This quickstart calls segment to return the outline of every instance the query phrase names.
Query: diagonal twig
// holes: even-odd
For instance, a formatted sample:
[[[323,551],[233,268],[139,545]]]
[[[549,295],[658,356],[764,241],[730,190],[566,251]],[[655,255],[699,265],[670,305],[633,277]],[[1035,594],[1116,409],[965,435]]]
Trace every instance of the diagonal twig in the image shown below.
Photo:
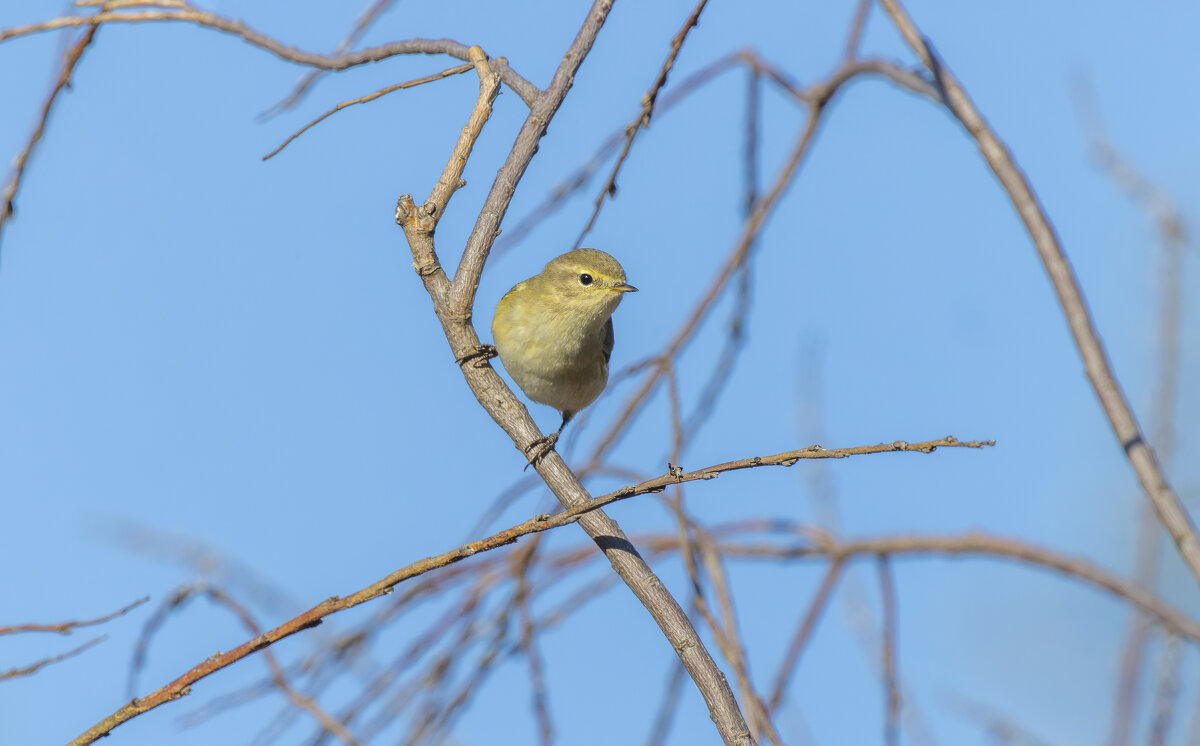
[[[875,0],[859,0],[851,25],[851,29],[847,37],[843,54],[843,60],[848,63],[856,59],[871,7]]]
[[[66,53],[63,65],[55,82],[42,107],[34,130],[22,151],[14,159],[9,180],[0,194],[0,237],[6,223],[15,213],[15,200],[30,158],[44,135],[48,120],[60,93],[69,87],[72,74],[82,58],[84,52],[93,41],[98,30],[98,26],[90,26]]]
[[[690,31],[697,25],[708,0],[699,1],[671,42],[670,51],[649,90],[642,96],[640,113],[625,128],[625,142],[607,181],[594,201],[592,214],[572,247],[578,249],[587,235],[593,227],[606,198],[616,196],[616,179],[628,156],[638,132],[649,125],[659,93],[667,81],[668,76]]]
[[[1076,111],[1086,132],[1092,157],[1128,197],[1147,211],[1157,225],[1162,251],[1159,270],[1159,352],[1155,402],[1150,421],[1158,454],[1165,466],[1170,467],[1174,450],[1174,412],[1178,398],[1178,380],[1182,307],[1181,286],[1187,233],[1181,213],[1168,196],[1134,167],[1117,149],[1106,132],[1090,89],[1080,80],[1073,87]],[[1130,742],[1134,717],[1140,697],[1139,687],[1147,647],[1153,631],[1153,622],[1143,614],[1132,617],[1120,659],[1120,668],[1113,704],[1108,746],[1123,746]],[[1135,544],[1134,578],[1146,588],[1156,587],[1160,570],[1162,533],[1150,502],[1141,500]]]
[[[773,712],[778,709],[783,700],[787,685],[794,673],[801,654],[811,638],[819,619],[827,605],[833,590],[842,574],[842,562],[836,561],[831,563],[808,608],[779,666],[767,705],[768,711]]]
[[[388,94],[396,91],[413,87],[470,71],[474,68],[474,64],[464,64],[447,69],[435,74],[389,86],[362,97],[341,102],[302,127],[290,136],[274,150],[263,156],[262,160],[267,160],[276,155],[302,134],[320,122],[345,108],[353,105],[367,103]]]
[[[0,627],[0,635],[28,632],[52,632],[62,634],[69,634],[78,628],[99,625],[121,616],[149,601],[149,596],[137,600],[118,610],[103,616],[87,620],[45,624],[28,624]]]
[[[105,640],[106,636],[102,635],[66,652],[40,660],[26,667],[11,669],[0,673],[0,681],[32,675],[44,667],[76,656]]]
[[[393,4],[396,0],[374,0],[368,8],[362,12],[354,27],[335,48],[333,54],[340,55],[350,50],[363,36],[375,21]],[[313,85],[326,71],[312,70],[305,74],[288,95],[259,116],[264,120],[269,119],[293,107],[300,102]]]

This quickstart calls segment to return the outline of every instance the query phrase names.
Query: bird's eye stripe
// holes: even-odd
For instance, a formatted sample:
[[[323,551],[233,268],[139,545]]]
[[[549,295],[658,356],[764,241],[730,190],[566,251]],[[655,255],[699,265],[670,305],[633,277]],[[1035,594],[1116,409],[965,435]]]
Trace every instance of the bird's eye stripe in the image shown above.
[[[581,284],[585,285],[589,285],[593,283],[593,278],[590,274],[584,273],[579,276]]]

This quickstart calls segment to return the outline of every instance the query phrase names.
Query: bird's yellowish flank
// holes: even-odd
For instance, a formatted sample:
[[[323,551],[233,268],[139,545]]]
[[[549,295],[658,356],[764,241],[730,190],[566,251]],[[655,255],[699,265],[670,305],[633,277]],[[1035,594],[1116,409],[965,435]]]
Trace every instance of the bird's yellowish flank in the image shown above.
[[[605,252],[594,249],[577,249],[549,261],[541,273],[514,286],[498,303],[491,327],[497,353],[510,376],[531,400],[556,408],[563,415],[559,433],[572,417],[595,400],[606,386],[614,336],[611,316],[625,293],[638,290],[626,282],[625,272],[617,260]]]

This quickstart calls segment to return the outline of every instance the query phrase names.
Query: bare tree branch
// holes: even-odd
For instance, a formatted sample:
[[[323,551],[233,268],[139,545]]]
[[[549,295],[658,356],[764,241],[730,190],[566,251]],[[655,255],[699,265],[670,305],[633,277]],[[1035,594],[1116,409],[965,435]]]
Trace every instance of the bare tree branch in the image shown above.
[[[119,725],[143,713],[188,694],[192,684],[280,640],[320,624],[325,617],[389,593],[399,583],[474,555],[514,543],[519,537],[582,521],[606,505],[635,496],[660,491],[670,484],[710,479],[723,472],[770,465],[790,465],[805,458],[843,458],[847,456],[900,451],[928,453],[941,446],[979,447],[983,444],[962,443],[949,438],[944,440],[900,446],[896,443],[852,448],[827,450],[814,447],[770,456],[738,460],[687,473],[671,473],[579,503],[553,516],[539,515],[506,530],[447,552],[413,563],[348,596],[331,598],[277,627],[257,636],[233,649],[214,655],[148,696],[133,701],[87,730],[71,743],[75,746],[92,743]],[[634,552],[631,543],[626,551]]]
[[[340,723],[333,718],[311,698],[306,696],[294,688],[288,681],[272,650],[263,650],[263,657],[269,669],[274,686],[285,695],[292,704],[313,716],[323,728],[337,736],[347,746],[360,746],[360,742]],[[251,634],[260,635],[260,628],[248,610],[220,588],[204,583],[194,588],[193,592],[205,595],[219,605],[231,611]]]
[[[0,673],[0,681],[32,675],[44,667],[76,656],[105,640],[107,636],[99,636],[79,646],[61,654],[43,659],[23,668],[15,668]]]
[[[1048,743],[1017,723],[1010,717],[997,711],[993,708],[956,693],[950,700],[953,708],[959,710],[966,716],[979,722],[986,732],[998,743],[1016,746],[1049,746]]]
[[[1159,263],[1159,353],[1155,402],[1150,421],[1158,454],[1164,466],[1169,468],[1174,451],[1174,412],[1178,396],[1183,263],[1187,234],[1181,214],[1170,198],[1144,176],[1119,152],[1106,133],[1091,91],[1084,82],[1079,81],[1072,87],[1076,111],[1086,132],[1092,157],[1114,182],[1130,199],[1144,208],[1157,225],[1163,255]],[[1146,650],[1153,631],[1151,619],[1137,614],[1131,621],[1120,660],[1120,670],[1113,702],[1109,746],[1122,746],[1130,742],[1134,717],[1140,697],[1139,689]],[[1162,552],[1162,531],[1150,502],[1142,500],[1135,543],[1134,577],[1143,587],[1154,588],[1158,582]]]
[[[143,597],[112,613],[92,619],[87,620],[45,624],[28,624],[0,627],[0,635],[28,632],[50,632],[62,634],[70,634],[78,628],[99,625],[124,615],[149,601],[149,597]]]
[[[1021,540],[978,533],[946,537],[924,536],[900,536],[840,541],[817,533],[814,541],[795,546],[776,547],[718,542],[721,551],[728,556],[771,558],[790,558],[827,557],[840,560],[883,554],[893,555],[986,556],[1011,559],[1053,570],[1101,589],[1128,602],[1157,619],[1165,626],[1193,642],[1200,643],[1200,624],[1153,593],[1082,558],[1069,557]],[[657,547],[673,539],[643,539],[651,546]]]
[[[625,128],[625,142],[607,181],[594,201],[593,210],[586,224],[574,244],[573,248],[580,248],[584,239],[593,227],[606,198],[616,196],[616,179],[628,155],[638,132],[649,125],[659,93],[667,81],[668,76],[690,31],[698,25],[700,16],[709,0],[699,0],[679,31],[672,40],[669,53],[650,88],[642,97],[640,113]]]
[[[842,574],[842,562],[835,561],[831,563],[808,608],[779,666],[767,705],[769,711],[775,712],[782,703],[787,685],[795,671],[801,654],[811,638],[819,619],[827,605],[833,590]]]
[[[858,55],[858,51],[865,28],[867,19],[874,0],[859,0],[851,25],[851,29],[844,48],[843,58],[844,62],[852,62]]]
[[[42,107],[34,130],[22,151],[14,159],[10,178],[0,195],[0,237],[2,237],[5,224],[15,213],[14,203],[30,158],[44,134],[48,120],[60,93],[70,85],[70,79],[84,52],[93,41],[98,30],[98,26],[92,26],[85,31],[74,45],[66,53],[63,65],[55,82]],[[0,42],[4,32],[0,31]]]
[[[1180,691],[1179,672],[1182,651],[1178,636],[1168,633],[1165,637],[1162,648],[1158,679],[1156,684],[1150,731],[1147,741],[1148,746],[1163,746],[1167,741],[1170,729],[1173,722],[1176,702]]]
[[[86,26],[93,28],[106,23],[182,22],[209,28],[236,36],[284,60],[326,71],[339,71],[399,55],[414,54],[444,54],[464,61],[469,60],[469,46],[449,39],[415,39],[396,42],[335,56],[307,52],[291,47],[251,29],[241,22],[198,10],[181,2],[175,9],[131,12],[102,12],[86,16],[66,16],[35,24],[0,30],[0,43],[13,38],[65,28]],[[493,70],[500,74],[502,81],[529,105],[538,98],[540,91],[508,66],[506,62],[491,60]]]
[[[306,131],[330,116],[350,106],[369,102],[395,91],[413,87],[470,71],[474,68],[474,64],[464,64],[444,70],[429,76],[389,86],[362,97],[341,102],[334,107],[302,127],[290,136],[274,150],[262,157],[264,161],[269,159],[276,155]]]
[[[1054,287],[1093,388],[1116,436],[1161,522],[1171,536],[1194,577],[1200,584],[1200,538],[1190,517],[1165,477],[1152,449],[1146,441],[1121,387],[1110,367],[1104,346],[1096,330],[1077,280],[1046,213],[1008,150],[987,124],[953,74],[937,57],[927,41],[897,0],[880,0],[907,43],[933,75],[942,90],[944,103],[977,142],[981,153],[1007,192],[1029,233]]]
[[[882,644],[881,648],[883,681],[885,696],[884,746],[899,746],[900,741],[899,720],[901,702],[896,667],[896,603],[893,576],[889,560],[886,554],[880,554],[877,559],[883,623],[881,633]]]
[[[374,0],[361,15],[352,29],[335,48],[333,54],[340,55],[350,50],[363,36],[380,16],[394,4],[395,0]],[[293,107],[301,101],[308,91],[326,71],[312,70],[305,74],[290,93],[284,98],[262,114],[261,118],[268,119]]]
[[[456,359],[462,363],[472,360],[482,347],[471,321],[474,301],[484,263],[517,186],[549,124],[562,103],[578,68],[591,48],[612,7],[612,0],[596,0],[547,88],[535,102],[491,188],[468,240],[453,282],[448,282],[433,245],[433,231],[442,213],[429,210],[431,201],[418,210],[409,194],[400,197],[396,220],[404,229],[414,260],[414,265],[434,303],[434,309]],[[679,655],[709,707],[710,715],[726,745],[755,743],[727,681],[717,667],[682,609],[615,523],[599,510],[581,519],[580,524],[604,552],[614,568],[653,617]],[[477,400],[524,454],[542,437],[525,408],[488,364],[477,361],[459,366]],[[589,494],[558,454],[552,451],[534,465],[539,474],[566,508],[587,502]]]

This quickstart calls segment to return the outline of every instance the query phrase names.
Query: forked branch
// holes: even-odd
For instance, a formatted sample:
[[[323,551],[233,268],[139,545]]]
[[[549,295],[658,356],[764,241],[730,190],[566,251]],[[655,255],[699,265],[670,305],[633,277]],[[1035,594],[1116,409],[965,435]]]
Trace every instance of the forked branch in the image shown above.
[[[469,238],[453,282],[448,281],[434,248],[433,231],[444,213],[432,198],[419,208],[409,194],[400,197],[396,216],[413,252],[414,265],[433,301],[434,309],[456,360],[464,361],[481,344],[470,318],[482,269],[517,186],[537,150],[538,144],[569,90],[576,73],[591,48],[612,7],[612,0],[596,0],[548,86],[534,104],[491,188]],[[714,662],[682,608],[648,566],[618,525],[597,509],[580,518],[578,522],[603,551],[617,573],[646,608],[671,643],[707,703],[712,718],[725,744],[746,746],[755,743],[726,678]],[[459,365],[479,403],[524,453],[541,435],[526,409],[489,365]],[[534,467],[558,499],[568,509],[586,504],[591,499],[577,477],[553,450]],[[438,188],[448,185],[444,178]]]

